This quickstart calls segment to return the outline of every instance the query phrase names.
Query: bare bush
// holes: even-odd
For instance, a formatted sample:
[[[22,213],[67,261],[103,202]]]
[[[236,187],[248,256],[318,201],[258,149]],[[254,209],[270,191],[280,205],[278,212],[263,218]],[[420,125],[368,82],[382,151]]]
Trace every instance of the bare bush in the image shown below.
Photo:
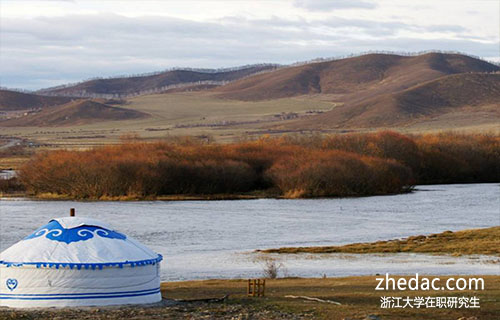
[[[263,275],[265,278],[272,279],[276,279],[278,276],[281,271],[285,275],[286,273],[286,269],[283,263],[279,262],[278,263],[275,259],[271,259],[269,258],[265,260],[263,270]]]

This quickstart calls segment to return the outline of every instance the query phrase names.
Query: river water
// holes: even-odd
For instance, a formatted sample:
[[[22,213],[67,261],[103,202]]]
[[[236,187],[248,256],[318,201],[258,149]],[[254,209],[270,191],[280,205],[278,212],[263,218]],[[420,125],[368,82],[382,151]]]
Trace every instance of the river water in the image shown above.
[[[169,281],[192,279],[257,277],[261,275],[266,257],[270,257],[282,264],[281,275],[310,277],[359,275],[380,273],[405,274],[500,274],[500,258],[484,256],[436,256],[420,254],[327,254],[265,255],[252,252],[257,249],[293,246],[331,245],[392,239],[415,235],[500,225],[500,189],[498,184],[445,185],[418,186],[415,192],[409,194],[356,198],[293,200],[261,199],[257,200],[203,201],[81,202],[69,201],[35,201],[27,199],[0,199],[0,250],[4,250],[53,218],[68,215],[69,208],[75,207],[78,216],[87,216],[103,220],[114,226],[117,230],[137,239],[165,257],[162,263],[162,280]]]

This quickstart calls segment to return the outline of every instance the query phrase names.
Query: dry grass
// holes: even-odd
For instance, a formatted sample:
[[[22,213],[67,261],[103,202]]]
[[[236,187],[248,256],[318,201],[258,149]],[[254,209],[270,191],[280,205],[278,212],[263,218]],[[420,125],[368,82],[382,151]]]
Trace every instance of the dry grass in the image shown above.
[[[1,122],[3,126],[10,126],[17,127],[21,126],[36,127],[66,127],[96,122],[124,120],[144,118],[148,117],[148,114],[129,109],[109,105],[90,100],[76,100],[63,105],[46,108],[39,112],[22,117]]]
[[[266,280],[266,298],[247,298],[245,293],[246,287],[246,280],[212,280],[163,283],[162,290],[165,298],[189,299],[219,297],[230,294],[229,302],[295,314],[307,314],[307,319],[364,319],[370,314],[378,316],[382,319],[455,319],[475,316],[481,319],[496,319],[500,309],[498,302],[500,298],[500,276],[483,276],[486,290],[478,292],[465,291],[461,292],[425,291],[395,291],[386,292],[374,290],[377,283],[374,276],[314,279],[284,279]],[[475,295],[481,298],[481,309],[380,309],[380,299],[382,295],[389,296],[470,296]],[[332,304],[285,298],[286,295],[306,296],[341,302],[340,306]],[[448,277],[442,276],[442,281]]]
[[[130,109],[149,114],[149,118],[114,121],[106,121],[90,124],[81,124],[70,127],[0,127],[0,135],[22,138],[48,145],[52,148],[66,148],[77,149],[103,145],[121,143],[120,136],[129,133],[139,135],[144,141],[149,141],[179,136],[209,137],[218,142],[232,142],[250,138],[257,138],[263,134],[270,134],[274,136],[280,136],[285,133],[293,133],[314,132],[322,134],[343,132],[342,128],[323,127],[316,122],[310,126],[302,126],[294,120],[268,121],[276,114],[293,112],[305,117],[307,111],[316,110],[326,111],[340,106],[339,97],[326,95],[315,95],[260,101],[238,101],[217,99],[213,95],[203,92],[192,92],[142,96],[129,100],[130,104],[119,106],[125,109]],[[452,118],[443,116],[438,120],[434,118],[408,127],[395,127],[391,129],[403,132],[420,132],[462,129],[468,132],[498,132],[498,122],[490,113],[472,112],[463,112]],[[245,124],[218,126],[189,126],[203,124],[223,123],[225,121]],[[352,129],[356,131],[368,132],[373,129]]]
[[[301,247],[294,247],[274,249],[262,250],[262,252],[269,253],[370,253],[388,253],[409,252],[439,254],[450,254],[454,255],[473,254],[480,254],[500,256],[500,226],[491,228],[466,230],[454,232],[448,231],[437,234],[414,236],[403,239],[398,239],[386,241],[379,241],[371,243],[358,243],[341,246]]]
[[[322,115],[292,124],[304,128],[333,128],[337,127],[350,128],[364,128],[400,126],[416,126],[423,124],[441,125],[442,129],[446,124],[446,118],[456,119],[455,126],[460,127],[472,124],[487,123],[498,123],[500,116],[498,100],[500,95],[500,74],[461,74],[442,77],[435,80],[414,86],[404,90],[391,93],[385,93],[359,101],[354,99],[348,101],[342,106]],[[451,121],[448,125],[452,125]]]
[[[461,55],[430,53],[417,56],[408,57],[380,54],[371,54],[355,57],[324,62],[315,63],[279,69],[273,72],[265,73],[246,78],[215,89],[221,97],[242,100],[263,100],[294,96],[305,94],[325,93],[332,94],[351,94],[350,100],[365,98],[376,93],[390,93],[449,74],[473,72],[485,72],[498,71],[498,67],[480,60]]]
[[[24,156],[20,156],[4,157],[0,157],[0,169],[8,169],[12,168],[13,169],[17,169],[27,162],[30,158],[29,154]]]
[[[500,311],[500,276],[472,276],[484,278],[485,291],[374,291],[377,284],[376,276],[313,279],[293,278],[266,280],[266,296],[262,298],[246,297],[246,280],[221,280],[189,281],[162,283],[162,294],[165,299],[199,299],[219,297],[229,294],[229,298],[223,303],[213,303],[191,302],[176,304],[171,301],[163,304],[135,306],[71,308],[21,309],[0,308],[0,319],[131,319],[271,319],[324,319],[333,320],[350,319],[354,320],[379,319],[423,319],[444,320],[467,319],[496,320]],[[480,300],[480,309],[414,309],[410,308],[380,309],[380,296],[413,297],[441,296],[464,297],[477,296]],[[304,296],[340,302],[341,305],[296,299],[286,298],[287,295]],[[439,278],[444,282],[449,277],[443,276]]]
[[[85,148],[91,146],[120,143],[120,136],[128,133],[137,134],[143,139],[148,141],[177,136],[212,136],[216,141],[221,142],[235,141],[252,136],[258,137],[262,131],[262,125],[273,123],[287,122],[289,120],[270,122],[275,114],[295,112],[302,115],[311,110],[318,110],[327,111],[334,107],[335,103],[328,101],[323,101],[318,97],[299,97],[257,102],[247,102],[217,99],[207,93],[199,92],[191,93],[177,93],[150,95],[130,99],[128,105],[119,105],[124,109],[129,109],[149,114],[149,118],[114,121],[104,121],[91,124],[78,124],[70,128],[66,126],[54,127],[0,127],[0,135],[16,137],[32,140],[58,148]],[[207,126],[216,123],[225,122],[254,122],[245,125]],[[182,128],[178,126],[191,126],[193,125],[208,125],[204,126]]]

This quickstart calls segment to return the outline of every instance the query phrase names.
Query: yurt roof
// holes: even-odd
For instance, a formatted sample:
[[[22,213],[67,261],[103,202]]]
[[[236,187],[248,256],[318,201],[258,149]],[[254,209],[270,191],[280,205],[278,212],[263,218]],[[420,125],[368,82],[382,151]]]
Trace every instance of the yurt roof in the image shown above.
[[[98,220],[81,217],[65,217],[51,220],[48,224],[36,230],[25,238],[4,251],[0,255],[0,264],[11,266],[24,266],[34,265],[38,267],[49,267],[92,268],[133,266],[138,266],[158,263],[162,260],[162,256],[157,254],[135,240],[114,230],[111,226]]]

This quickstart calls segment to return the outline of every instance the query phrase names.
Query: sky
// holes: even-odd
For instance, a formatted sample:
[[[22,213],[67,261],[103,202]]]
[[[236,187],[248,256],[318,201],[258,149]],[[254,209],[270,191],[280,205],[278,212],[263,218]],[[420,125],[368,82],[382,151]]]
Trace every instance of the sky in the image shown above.
[[[323,57],[334,57],[371,51],[414,52],[428,50],[459,51],[485,59],[500,62],[500,0],[451,0],[387,1],[355,0],[179,1],[82,1],[62,0],[44,1],[0,0],[0,86],[32,90],[99,77],[107,77],[151,72],[177,67],[217,68],[259,63],[275,63],[286,64]]]

